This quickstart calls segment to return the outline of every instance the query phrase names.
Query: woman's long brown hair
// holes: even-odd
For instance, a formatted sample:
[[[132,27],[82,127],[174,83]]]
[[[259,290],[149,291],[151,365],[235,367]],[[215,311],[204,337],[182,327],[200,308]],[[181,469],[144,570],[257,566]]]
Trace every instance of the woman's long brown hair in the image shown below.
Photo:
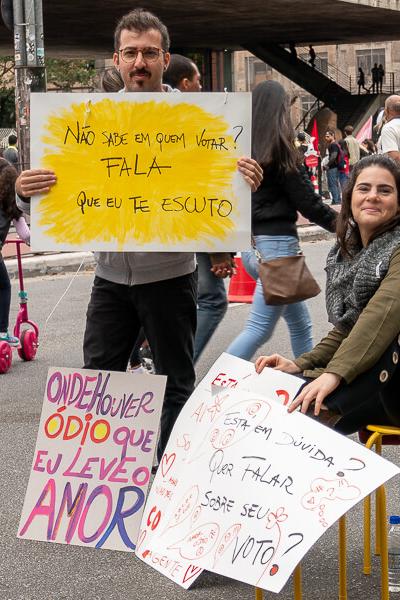
[[[264,168],[272,169],[278,174],[282,175],[290,171],[295,171],[299,165],[299,156],[294,144],[295,135],[290,115],[289,97],[282,86],[277,82],[271,80],[262,82],[256,86],[252,93],[252,157]]]
[[[351,257],[362,248],[362,244],[361,237],[358,225],[354,221],[351,209],[351,200],[356,181],[363,170],[369,167],[376,166],[386,170],[391,173],[395,181],[398,198],[399,212],[395,217],[376,230],[369,240],[369,244],[374,239],[383,233],[392,229],[400,223],[400,166],[392,159],[385,155],[372,155],[362,159],[356,163],[351,172],[350,177],[342,196],[342,204],[341,211],[338,216],[336,227],[337,237],[343,257]]]

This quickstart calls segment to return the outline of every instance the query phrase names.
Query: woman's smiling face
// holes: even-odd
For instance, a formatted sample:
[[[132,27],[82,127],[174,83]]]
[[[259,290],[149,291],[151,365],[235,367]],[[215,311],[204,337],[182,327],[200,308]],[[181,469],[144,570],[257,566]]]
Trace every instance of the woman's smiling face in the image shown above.
[[[353,218],[359,228],[362,242],[365,247],[369,240],[376,230],[395,217],[399,212],[398,194],[395,180],[392,174],[386,169],[377,165],[373,165],[362,170],[356,180],[353,190],[351,200],[351,207]]]

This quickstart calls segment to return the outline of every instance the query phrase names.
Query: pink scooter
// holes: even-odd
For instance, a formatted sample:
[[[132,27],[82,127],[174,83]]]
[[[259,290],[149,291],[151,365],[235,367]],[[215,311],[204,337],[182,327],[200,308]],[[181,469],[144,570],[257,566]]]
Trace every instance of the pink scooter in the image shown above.
[[[39,330],[37,324],[29,319],[27,303],[28,297],[24,289],[23,274],[21,256],[21,245],[24,241],[17,239],[11,239],[4,242],[16,244],[20,290],[19,292],[20,306],[13,331],[13,335],[20,339],[20,345],[16,348],[20,358],[26,361],[30,361],[35,358],[38,346]],[[12,348],[6,341],[0,341],[0,374],[7,373],[11,367],[12,361]]]

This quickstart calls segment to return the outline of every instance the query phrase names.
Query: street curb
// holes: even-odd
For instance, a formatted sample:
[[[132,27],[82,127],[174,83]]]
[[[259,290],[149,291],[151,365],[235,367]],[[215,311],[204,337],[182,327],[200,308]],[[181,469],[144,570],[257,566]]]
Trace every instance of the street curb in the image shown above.
[[[24,277],[32,277],[50,275],[54,275],[66,272],[76,271],[82,262],[81,271],[93,270],[95,265],[94,256],[92,252],[73,252],[69,253],[65,253],[49,254],[30,256],[22,258],[23,270]],[[11,279],[18,278],[18,263],[16,259],[6,259],[6,264],[7,270]]]
[[[328,231],[318,226],[314,225],[306,225],[302,226],[298,226],[298,233],[300,241],[310,242],[327,240],[331,241],[335,241],[336,234]]]
[[[93,252],[69,252],[65,253],[43,254],[31,256],[23,256],[22,260],[24,277],[33,277],[54,275],[76,271],[82,263],[81,271],[94,271],[95,263]],[[334,240],[335,234],[331,233],[316,225],[304,225],[298,227],[298,233],[300,241],[305,242],[312,242],[324,240]],[[16,259],[6,259],[7,270],[11,279],[18,279],[18,264]]]

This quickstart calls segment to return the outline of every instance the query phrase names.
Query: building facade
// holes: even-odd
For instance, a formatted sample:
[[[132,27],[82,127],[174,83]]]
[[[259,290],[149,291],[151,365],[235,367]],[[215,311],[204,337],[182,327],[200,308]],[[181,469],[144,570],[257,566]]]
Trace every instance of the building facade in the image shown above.
[[[389,93],[400,93],[400,41],[322,46],[314,46],[317,55],[318,67],[323,71],[329,71],[330,76],[337,77],[337,82],[341,85],[341,79],[346,81],[345,86],[350,85],[352,93],[358,93],[357,79],[359,66],[364,71],[366,80],[365,86],[368,90],[372,86],[371,70],[375,63],[382,65],[385,71],[384,90]],[[292,116],[294,124],[301,126],[303,118],[311,116],[313,112],[317,110],[316,98],[253,55],[246,51],[239,51],[234,53],[233,64],[233,91],[251,91],[261,80],[272,79],[281,82],[292,99]],[[308,61],[308,47],[296,49],[298,57]],[[364,89],[360,93],[367,93]]]

